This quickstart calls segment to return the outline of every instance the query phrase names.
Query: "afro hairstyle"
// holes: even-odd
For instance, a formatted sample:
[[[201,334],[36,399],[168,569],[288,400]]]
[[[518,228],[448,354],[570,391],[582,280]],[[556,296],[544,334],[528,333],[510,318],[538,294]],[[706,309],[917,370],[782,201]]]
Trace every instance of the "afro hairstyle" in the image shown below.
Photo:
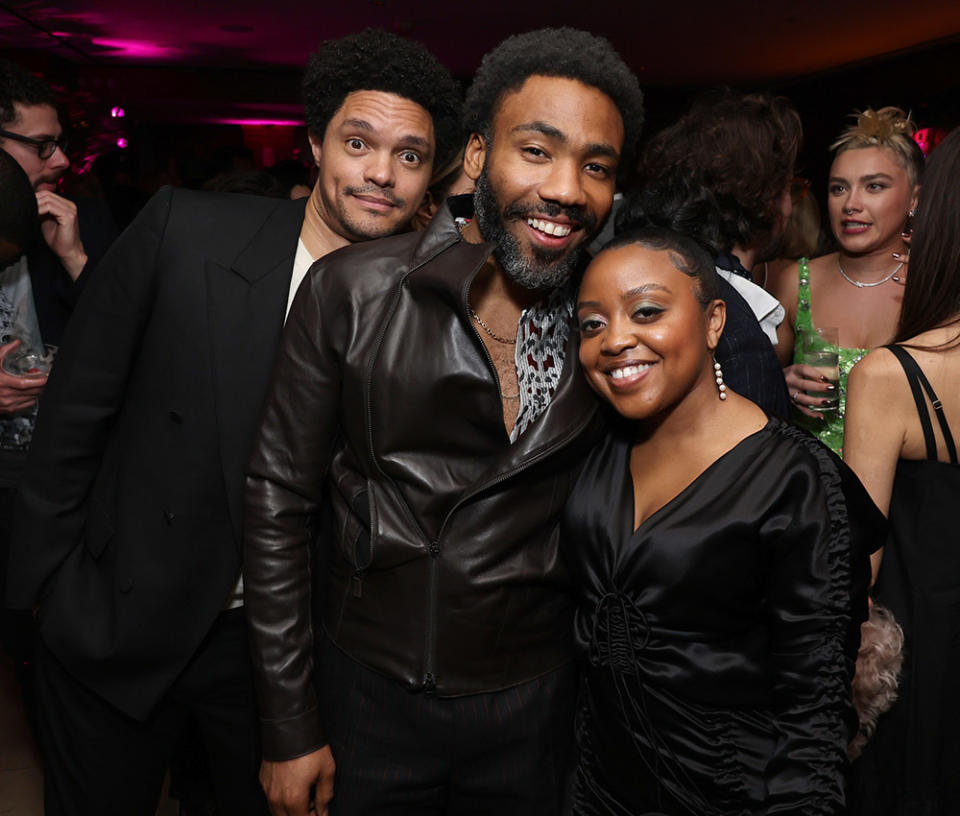
[[[491,125],[505,95],[520,89],[527,78],[535,75],[573,79],[598,89],[611,98],[619,111],[624,126],[625,136],[621,159],[621,177],[632,169],[644,118],[643,95],[636,77],[606,39],[583,31],[565,27],[542,29],[509,37],[484,57],[474,80],[467,93],[465,104],[465,126],[468,132],[481,134],[488,143],[492,138]]]
[[[322,138],[330,121],[350,93],[364,90],[392,93],[417,103],[430,113],[437,143],[433,166],[445,166],[463,145],[465,138],[461,125],[462,93],[458,83],[430,52],[419,43],[382,30],[368,28],[362,32],[337,39],[324,41],[310,57],[303,77],[302,88],[307,126],[318,138]]]
[[[5,60],[0,60],[0,128],[16,122],[18,118],[14,105],[16,103],[27,106],[38,105],[48,105],[56,109],[57,100],[51,88],[42,80],[20,67]]]

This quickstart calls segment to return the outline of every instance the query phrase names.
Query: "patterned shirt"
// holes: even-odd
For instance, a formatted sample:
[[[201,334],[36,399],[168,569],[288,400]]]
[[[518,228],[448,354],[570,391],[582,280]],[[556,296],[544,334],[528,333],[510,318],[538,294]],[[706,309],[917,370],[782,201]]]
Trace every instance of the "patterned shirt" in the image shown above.
[[[39,327],[33,300],[26,255],[0,270],[0,341],[6,343],[15,337],[26,338],[39,338]],[[37,406],[35,402],[31,409],[17,414],[0,414],[0,450],[25,450],[29,448],[36,418]]]
[[[515,362],[518,377],[520,406],[516,422],[510,438],[514,443],[520,436],[548,406],[558,386],[565,358],[565,352],[572,324],[574,311],[574,290],[571,284],[554,291],[547,297],[522,312],[518,327]]]

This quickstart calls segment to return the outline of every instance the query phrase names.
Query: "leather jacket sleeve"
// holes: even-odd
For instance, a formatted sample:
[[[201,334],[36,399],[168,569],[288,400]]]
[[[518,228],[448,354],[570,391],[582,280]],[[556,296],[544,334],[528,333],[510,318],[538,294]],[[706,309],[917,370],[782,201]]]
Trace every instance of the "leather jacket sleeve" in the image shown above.
[[[317,511],[337,429],[340,394],[340,362],[328,336],[332,328],[323,315],[323,300],[318,295],[318,265],[314,265],[308,279],[298,292],[286,324],[261,422],[253,447],[246,482],[244,532],[244,592],[262,728],[264,758],[273,761],[291,759],[318,749],[326,743],[313,684],[313,629],[311,618],[309,559],[310,527]],[[341,299],[326,292],[325,303],[337,304]]]

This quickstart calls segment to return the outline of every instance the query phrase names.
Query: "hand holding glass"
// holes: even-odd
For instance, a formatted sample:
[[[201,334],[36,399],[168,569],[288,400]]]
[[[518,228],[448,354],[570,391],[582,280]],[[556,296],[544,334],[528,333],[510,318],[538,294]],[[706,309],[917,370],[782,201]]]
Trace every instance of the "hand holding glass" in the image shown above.
[[[825,404],[815,406],[816,411],[833,411],[838,409],[839,357],[838,328],[824,327],[804,331],[802,335],[802,363],[815,368],[821,378],[834,387],[831,391],[825,393],[821,391],[805,391],[806,394],[819,400],[826,399],[830,401]]]

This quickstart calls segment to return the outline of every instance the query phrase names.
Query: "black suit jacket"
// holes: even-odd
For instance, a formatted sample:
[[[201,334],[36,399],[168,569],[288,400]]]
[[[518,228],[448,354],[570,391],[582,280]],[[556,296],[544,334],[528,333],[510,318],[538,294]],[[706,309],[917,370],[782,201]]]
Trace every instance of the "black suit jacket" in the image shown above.
[[[769,415],[788,420],[790,413],[790,401],[782,369],[771,342],[764,332],[748,303],[730,283],[718,275],[717,279],[720,290],[720,297],[726,302],[726,323],[714,356],[721,365],[726,384],[737,393],[754,402]]]
[[[33,296],[42,338],[45,343],[59,346],[68,320],[78,300],[80,292],[117,236],[116,227],[105,203],[96,199],[79,198],[72,199],[77,206],[80,237],[89,260],[76,282],[72,280],[60,261],[40,237],[27,252],[27,260]]]
[[[42,403],[14,520],[9,599],[12,605],[40,604],[40,635],[73,676],[126,713],[142,719],[179,674],[223,607],[240,571],[243,473],[282,326],[304,203],[224,194],[208,194],[168,189],[160,190],[104,257],[74,312]]]

